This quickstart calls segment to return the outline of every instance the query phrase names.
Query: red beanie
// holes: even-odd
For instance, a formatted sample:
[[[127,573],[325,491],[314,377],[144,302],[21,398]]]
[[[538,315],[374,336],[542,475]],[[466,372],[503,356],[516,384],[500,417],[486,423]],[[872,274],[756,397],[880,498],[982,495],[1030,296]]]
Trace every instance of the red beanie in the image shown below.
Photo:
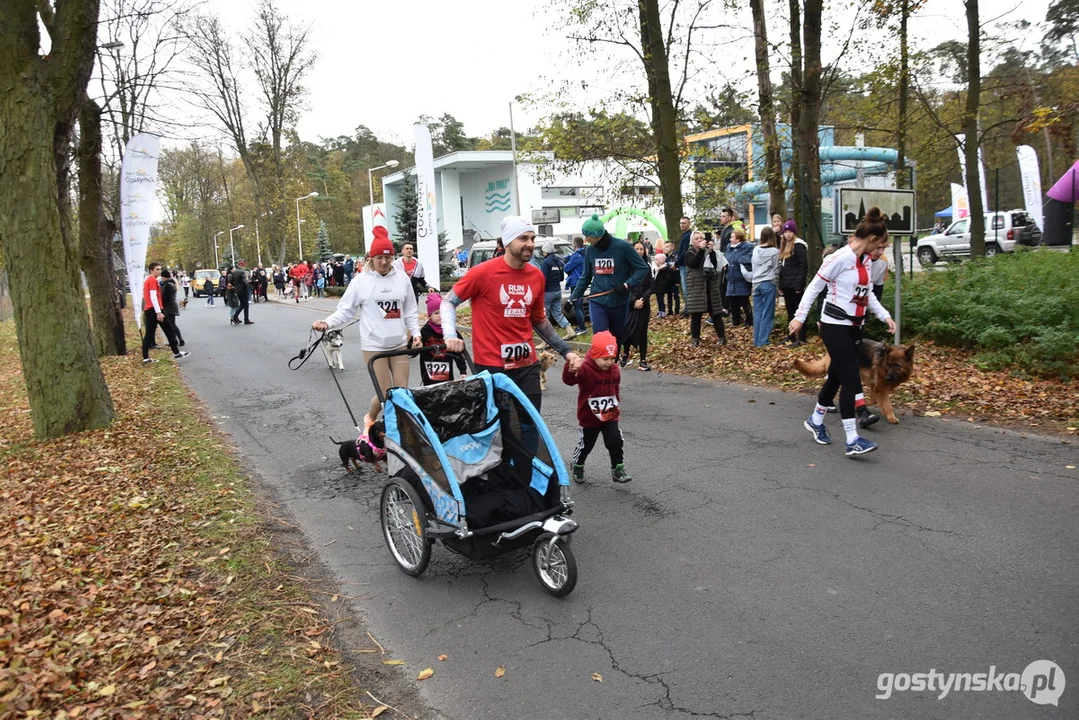
[[[601,331],[593,336],[592,342],[589,353],[590,357],[595,358],[617,357],[617,341],[614,335],[608,331]]]
[[[374,239],[369,250],[369,255],[395,255],[392,243],[389,238],[386,228],[381,226],[375,226],[372,231]]]

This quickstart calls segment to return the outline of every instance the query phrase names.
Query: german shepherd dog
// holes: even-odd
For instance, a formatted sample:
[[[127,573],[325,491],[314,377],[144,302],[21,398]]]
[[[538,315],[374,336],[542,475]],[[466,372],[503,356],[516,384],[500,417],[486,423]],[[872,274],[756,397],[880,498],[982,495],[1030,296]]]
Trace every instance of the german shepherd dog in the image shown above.
[[[913,371],[915,346],[893,345],[863,338],[861,343],[862,353],[860,360],[861,369],[860,374],[867,405],[878,405],[888,421],[893,424],[898,423],[891,401],[891,395],[896,387],[909,379]],[[830,364],[830,356],[826,353],[822,358],[809,362],[796,358],[793,362],[795,368],[807,377],[818,378],[826,375]]]

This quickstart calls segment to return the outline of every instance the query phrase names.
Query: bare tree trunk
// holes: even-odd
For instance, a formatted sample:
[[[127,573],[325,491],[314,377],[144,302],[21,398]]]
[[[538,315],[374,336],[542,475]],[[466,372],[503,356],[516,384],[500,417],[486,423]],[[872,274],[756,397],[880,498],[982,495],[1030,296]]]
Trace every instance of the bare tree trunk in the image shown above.
[[[967,54],[968,76],[968,87],[963,125],[965,134],[964,149],[966,160],[966,183],[971,214],[970,223],[970,257],[985,257],[985,230],[984,211],[980,189],[979,158],[978,149],[980,142],[978,131],[978,121],[981,85],[980,76],[980,26],[978,0],[964,0],[968,27],[968,49]]]
[[[31,0],[5,0],[0,11],[0,105],[0,217],[0,241],[11,279],[11,293],[22,367],[30,403],[35,436],[41,440],[108,425],[114,419],[114,409],[93,345],[78,272],[78,247],[70,232],[67,168],[71,134],[92,71],[99,0],[69,0],[56,6]],[[39,16],[53,43],[48,59],[39,56]]]
[[[803,185],[804,173],[802,166],[802,158],[798,152],[796,139],[801,125],[801,97],[803,82],[802,62],[803,63],[802,47],[801,0],[789,0],[791,59],[790,74],[791,96],[791,107],[790,120],[792,143],[792,154],[791,171],[793,175],[791,201],[793,208],[793,216],[799,228],[805,228],[806,216],[804,204],[805,192]],[[810,263],[811,271],[814,263]]]
[[[896,183],[898,188],[904,188],[908,186],[906,164],[906,129],[908,106],[909,84],[909,58],[908,23],[910,11],[909,0],[900,0],[900,66],[899,81],[897,137],[896,144],[897,150]]]
[[[768,44],[764,0],[751,0],[754,26],[756,64],[759,98],[759,112],[761,123],[761,130],[765,154],[765,176],[768,183],[770,200],[770,213],[786,217],[786,184],[783,177],[779,141],[776,129],[776,119],[772,84],[770,74],[769,48]]]
[[[658,176],[664,208],[664,218],[670,238],[678,237],[680,220],[683,212],[681,185],[680,152],[677,135],[677,117],[672,92],[667,51],[664,39],[658,0],[638,0],[643,58],[648,81],[651,112],[651,125],[657,146]]]
[[[99,356],[126,355],[126,342],[123,319],[116,289],[116,276],[111,242],[116,227],[108,222],[103,211],[101,159],[102,144],[101,123],[101,109],[94,101],[87,98],[79,115],[79,232],[81,256],[81,266],[90,290],[90,304],[95,346]]]
[[[822,97],[821,39],[823,0],[806,0],[804,10],[804,72],[800,96],[800,121],[795,143],[802,175],[806,214],[804,221],[804,237],[808,246],[808,257],[810,269],[819,266],[822,259],[823,245],[823,233],[821,213],[821,183],[819,149],[819,125]]]

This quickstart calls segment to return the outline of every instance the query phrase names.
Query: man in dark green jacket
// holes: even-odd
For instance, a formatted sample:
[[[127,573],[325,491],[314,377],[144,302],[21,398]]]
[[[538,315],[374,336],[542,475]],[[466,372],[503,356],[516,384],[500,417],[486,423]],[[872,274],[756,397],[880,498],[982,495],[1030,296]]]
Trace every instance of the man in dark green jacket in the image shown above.
[[[572,294],[571,299],[582,298],[591,285],[589,308],[593,333],[609,330],[621,344],[625,338],[629,304],[629,286],[641,283],[646,273],[650,272],[647,264],[625,240],[612,237],[605,229],[598,215],[594,215],[582,225],[582,233],[589,246],[585,253],[583,272]]]

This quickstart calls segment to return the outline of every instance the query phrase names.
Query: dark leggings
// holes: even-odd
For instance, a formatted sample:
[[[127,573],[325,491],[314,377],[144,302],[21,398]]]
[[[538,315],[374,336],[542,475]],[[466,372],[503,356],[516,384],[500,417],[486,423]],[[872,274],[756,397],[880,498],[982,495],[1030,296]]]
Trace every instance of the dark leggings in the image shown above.
[[[728,295],[727,299],[731,316],[732,325],[739,325],[743,323],[743,312],[745,313],[744,322],[746,326],[752,326],[753,322],[753,318],[749,296],[732,296]]]
[[[830,356],[830,364],[827,377],[818,395],[818,403],[823,406],[833,406],[837,389],[839,393],[839,410],[842,419],[854,419],[856,414],[856,401],[862,399],[863,390],[860,377],[859,356],[861,349],[862,332],[860,327],[827,323],[821,322],[820,327],[820,335]]]
[[[575,465],[584,465],[598,438],[602,434],[605,446],[610,454],[612,468],[624,462],[624,444],[617,420],[605,423],[600,427],[580,427],[579,441],[574,450],[573,461]]]
[[[627,337],[626,341],[622,344],[620,351],[622,355],[628,358],[631,346],[636,345],[639,352],[639,362],[643,363],[647,363],[648,335],[648,327],[650,316],[650,308],[646,305],[642,316],[638,321],[639,325],[634,332],[634,337]]]
[[[680,313],[680,295],[677,286],[668,291],[656,294],[658,308],[660,312],[669,312],[672,314],[676,314]]]
[[[705,294],[707,306],[707,313],[712,319],[717,338],[721,339],[725,339],[725,330],[722,313],[722,308],[714,308],[712,301],[712,288],[710,282],[706,280]],[[702,320],[703,313],[698,312],[694,313],[690,313],[690,322],[691,338],[699,340],[701,332]]]
[[[800,290],[793,288],[783,288],[782,291],[788,320],[788,324],[795,318],[795,314],[804,294],[804,289]],[[806,328],[804,322],[802,327],[796,335],[792,334],[788,334],[788,339],[794,340],[795,339],[805,342],[806,338]]]

